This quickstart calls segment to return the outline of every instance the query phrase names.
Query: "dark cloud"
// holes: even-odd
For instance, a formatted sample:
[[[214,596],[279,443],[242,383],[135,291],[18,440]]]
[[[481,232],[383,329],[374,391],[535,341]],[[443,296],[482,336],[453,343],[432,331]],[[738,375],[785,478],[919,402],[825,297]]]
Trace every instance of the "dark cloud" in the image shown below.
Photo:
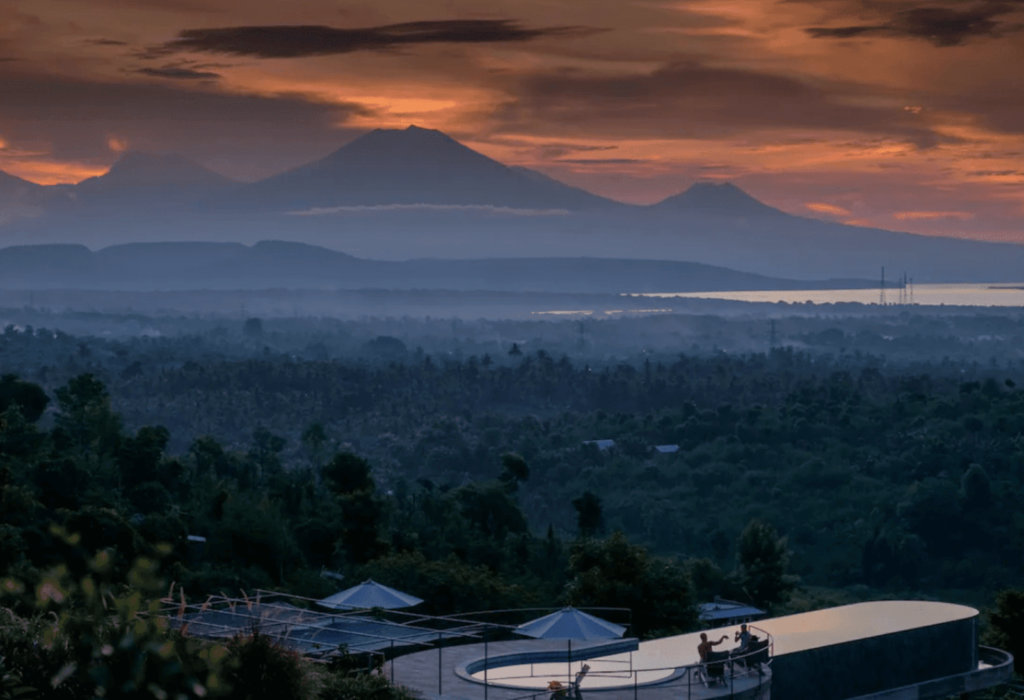
[[[13,57],[0,57],[0,63],[13,62],[17,61],[20,59]]]
[[[52,160],[106,164],[114,160],[107,143],[111,137],[127,142],[130,148],[180,153],[236,178],[251,179],[320,158],[366,130],[344,126],[353,116],[373,117],[372,110],[355,103],[328,104],[302,94],[284,94],[265,96],[220,93],[209,89],[185,89],[181,84],[139,83],[104,83],[0,71],[0,92],[3,96],[3,108],[0,112],[0,131],[9,143],[45,144]]]
[[[537,149],[538,156],[546,160],[557,160],[569,155],[591,152],[607,151],[617,149],[617,146],[605,146],[578,144],[557,143],[548,143]]]
[[[965,7],[963,2],[955,6],[927,6],[904,9],[894,12],[887,21],[876,24],[851,25],[838,27],[813,27],[805,30],[814,38],[850,38],[867,36],[920,39],[928,41],[938,47],[959,46],[969,39],[977,37],[997,38],[1008,32],[1020,31],[1021,26],[1004,23],[999,18],[1024,8],[1024,3],[1010,0],[985,2]]]
[[[1004,88],[1012,81],[1004,79],[1001,84],[987,85],[981,80],[976,88],[965,88],[954,94],[932,97],[935,109],[944,110],[971,115],[985,128],[1004,133],[1017,134],[1024,134],[1024,93],[1018,90]],[[1013,73],[1006,72],[1007,77]]]
[[[573,129],[605,137],[690,139],[726,136],[763,129],[798,129],[839,130],[907,140],[925,148],[937,144],[939,139],[927,126],[927,119],[895,108],[857,105],[857,98],[870,97],[854,87],[840,85],[822,86],[775,74],[742,69],[710,67],[694,62],[669,64],[647,75],[613,77],[572,72],[537,74],[505,86],[512,99],[493,114],[501,130],[570,133]]]
[[[85,43],[96,46],[129,46],[128,42],[118,40],[106,39],[95,39],[91,40],[87,40]]]
[[[257,26],[182,30],[176,39],[148,51],[150,57],[182,52],[203,52],[264,58],[290,58],[341,54],[369,50],[383,50],[423,44],[437,44],[523,42],[545,36],[580,34],[595,31],[577,27],[526,28],[511,20],[446,20],[415,22],[354,29],[343,29],[317,25],[297,26]]]
[[[143,68],[134,72],[154,77],[165,78],[180,80],[213,80],[218,79],[222,76],[217,73],[208,71],[196,70],[190,68],[178,66],[166,66],[158,68]]]

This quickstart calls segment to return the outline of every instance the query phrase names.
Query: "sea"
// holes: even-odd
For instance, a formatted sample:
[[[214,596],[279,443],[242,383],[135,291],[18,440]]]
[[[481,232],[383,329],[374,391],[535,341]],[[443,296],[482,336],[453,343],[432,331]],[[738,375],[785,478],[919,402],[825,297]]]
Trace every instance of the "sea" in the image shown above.
[[[894,288],[878,289],[839,289],[817,290],[664,293],[653,293],[636,295],[654,298],[701,298],[763,303],[816,304],[856,303],[882,305],[908,304],[934,306],[1013,307],[1024,307],[1024,283],[1000,284],[926,284],[909,286],[905,289]]]

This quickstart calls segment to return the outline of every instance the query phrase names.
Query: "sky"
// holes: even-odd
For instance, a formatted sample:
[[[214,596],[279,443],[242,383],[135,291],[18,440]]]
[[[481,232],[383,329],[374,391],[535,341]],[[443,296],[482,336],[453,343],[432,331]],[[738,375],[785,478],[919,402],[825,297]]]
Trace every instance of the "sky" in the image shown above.
[[[305,0],[0,0],[0,170],[40,184],[68,183],[101,174],[127,150],[179,153],[235,179],[250,181],[320,158],[372,128],[433,127],[502,162],[530,167],[571,184],[620,201],[651,204],[699,180],[731,181],[768,204],[798,215],[919,233],[1024,242],[1024,0],[375,0],[371,2]]]

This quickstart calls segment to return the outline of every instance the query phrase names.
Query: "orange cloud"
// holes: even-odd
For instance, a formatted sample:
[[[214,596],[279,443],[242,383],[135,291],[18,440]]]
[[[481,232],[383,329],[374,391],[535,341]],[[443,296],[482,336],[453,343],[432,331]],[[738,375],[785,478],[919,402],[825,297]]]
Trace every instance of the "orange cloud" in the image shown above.
[[[894,213],[894,217],[902,221],[907,220],[955,219],[964,220],[968,220],[974,218],[974,214],[969,212],[955,211],[903,211]]]
[[[853,213],[845,208],[827,203],[811,202],[804,205],[807,209],[815,212],[838,216],[849,216]]]
[[[110,150],[116,153],[120,153],[126,151],[129,145],[128,141],[126,140],[111,136],[107,139],[107,144]]]
[[[99,176],[107,172],[108,167],[72,162],[20,160],[8,162],[0,162],[0,170],[37,184],[45,185],[64,184],[74,184],[90,177]]]

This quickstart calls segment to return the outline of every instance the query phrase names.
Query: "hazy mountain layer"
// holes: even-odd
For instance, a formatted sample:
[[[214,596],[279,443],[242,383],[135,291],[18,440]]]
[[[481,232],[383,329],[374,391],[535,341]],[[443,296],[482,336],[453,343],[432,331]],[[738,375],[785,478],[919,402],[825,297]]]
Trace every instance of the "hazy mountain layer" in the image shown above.
[[[325,248],[279,241],[263,241],[251,247],[229,243],[167,243],[119,245],[93,252],[81,245],[18,246],[0,250],[0,289],[154,290],[228,290],[288,288],[305,289],[369,289],[480,290],[526,292],[621,293],[793,289],[816,287],[859,287],[871,284],[862,280],[836,280],[812,283],[766,277],[694,263],[665,261],[580,258],[453,260],[414,260],[403,262],[386,262],[361,259]]]

